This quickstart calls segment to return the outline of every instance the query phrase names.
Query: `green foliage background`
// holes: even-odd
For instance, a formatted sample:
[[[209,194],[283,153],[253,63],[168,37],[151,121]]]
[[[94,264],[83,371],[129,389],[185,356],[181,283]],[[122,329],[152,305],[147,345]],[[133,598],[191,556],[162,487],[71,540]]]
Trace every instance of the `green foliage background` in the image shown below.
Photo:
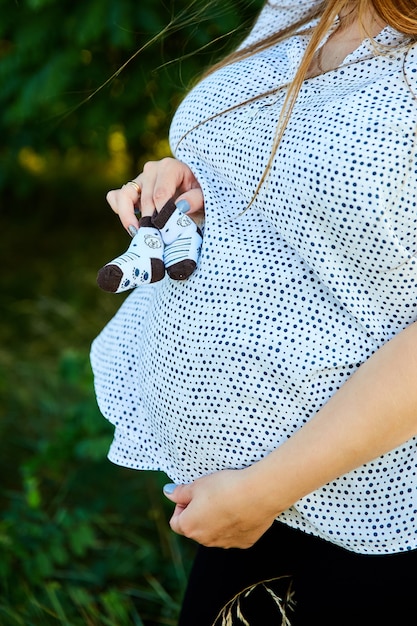
[[[133,472],[112,465],[105,458],[112,430],[96,408],[88,357],[90,342],[120,305],[123,297],[105,294],[95,286],[96,269],[127,246],[127,237],[104,202],[105,191],[131,178],[147,159],[168,155],[167,132],[171,116],[187,87],[205,67],[234,46],[262,4],[261,0],[223,0],[219,2],[175,0],[93,0],[75,3],[70,0],[0,0],[0,212],[1,246],[0,301],[0,474],[0,622],[1,626],[98,625],[110,626],[174,624],[194,547],[171,533],[167,523],[171,508],[160,492],[167,477],[152,473]]]

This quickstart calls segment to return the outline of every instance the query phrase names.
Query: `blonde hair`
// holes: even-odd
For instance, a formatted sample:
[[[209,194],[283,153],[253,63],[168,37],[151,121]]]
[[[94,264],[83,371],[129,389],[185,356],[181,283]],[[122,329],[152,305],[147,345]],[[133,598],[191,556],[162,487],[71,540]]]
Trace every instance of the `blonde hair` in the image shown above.
[[[411,45],[417,41],[417,0],[325,0],[309,11],[302,19],[256,43],[231,53],[224,59],[213,66],[204,74],[203,78],[225,66],[253,55],[269,48],[297,33],[302,34],[310,33],[311,37],[303,57],[292,82],[288,85],[281,86],[288,88],[277,127],[276,133],[268,163],[255,191],[254,195],[247,208],[251,206],[257,194],[267,177],[286,128],[299,93],[315,54],[321,42],[332,26],[340,13],[345,7],[350,7],[354,10],[366,36],[366,30],[363,25],[363,15],[371,6],[382,21],[399,32],[406,35]],[[267,92],[226,109],[223,114],[271,93]],[[314,28],[307,29],[307,25],[313,20],[318,20]],[[211,117],[197,125],[210,121]]]

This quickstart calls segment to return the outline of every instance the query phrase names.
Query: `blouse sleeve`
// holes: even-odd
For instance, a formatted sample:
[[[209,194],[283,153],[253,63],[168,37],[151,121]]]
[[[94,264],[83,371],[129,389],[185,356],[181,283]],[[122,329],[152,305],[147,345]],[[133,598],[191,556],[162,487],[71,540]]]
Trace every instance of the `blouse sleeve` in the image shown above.
[[[322,3],[322,0],[268,0],[261,11],[252,29],[249,34],[242,43],[240,47],[241,48],[251,45],[271,35],[276,32],[285,28],[296,22],[313,11],[316,7]]]

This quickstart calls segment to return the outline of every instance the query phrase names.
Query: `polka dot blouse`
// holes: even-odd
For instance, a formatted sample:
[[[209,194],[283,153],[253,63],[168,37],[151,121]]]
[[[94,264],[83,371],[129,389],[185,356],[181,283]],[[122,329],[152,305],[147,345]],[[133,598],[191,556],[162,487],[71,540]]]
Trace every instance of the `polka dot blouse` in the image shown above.
[[[191,91],[176,113],[171,130],[172,152],[192,169],[204,191],[206,216],[200,266],[188,280],[180,283],[167,278],[155,285],[136,288],[92,345],[92,359],[98,403],[103,414],[116,426],[109,459],[129,468],[163,470],[173,482],[182,483],[223,468],[243,468],[261,459],[301,428],[372,353],[417,318],[417,220],[416,195],[417,53],[389,26],[376,38],[377,46],[367,40],[335,70],[305,81],[268,177],[250,208],[246,210],[267,164],[287,84],[294,75],[308,42],[308,35],[296,35],[281,44],[215,72]],[[306,496],[279,517],[281,521],[360,553],[389,553],[417,548],[417,439],[411,441]],[[313,2],[268,2],[246,42],[248,44],[301,17]]]

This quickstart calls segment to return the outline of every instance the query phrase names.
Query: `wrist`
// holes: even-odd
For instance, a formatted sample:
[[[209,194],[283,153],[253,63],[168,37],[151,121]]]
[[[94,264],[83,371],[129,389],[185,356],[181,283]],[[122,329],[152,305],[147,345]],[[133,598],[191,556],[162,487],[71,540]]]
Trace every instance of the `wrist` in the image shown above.
[[[291,481],[287,479],[285,470],[280,465],[277,453],[277,449],[266,457],[243,470],[246,474],[246,488],[252,496],[251,501],[252,506],[261,508],[267,517],[274,519],[291,506],[298,498],[291,494],[289,489]]]

